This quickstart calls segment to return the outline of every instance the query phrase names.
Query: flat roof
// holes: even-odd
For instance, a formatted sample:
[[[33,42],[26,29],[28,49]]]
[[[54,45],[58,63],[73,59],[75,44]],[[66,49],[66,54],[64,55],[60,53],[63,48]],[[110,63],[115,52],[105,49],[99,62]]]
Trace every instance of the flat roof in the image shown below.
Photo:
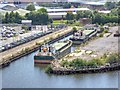
[[[112,12],[109,10],[105,11],[97,11],[100,13],[107,13],[105,14]]]
[[[32,20],[24,20],[20,21],[23,23],[32,23]]]
[[[93,32],[94,31],[96,30],[84,30],[84,33],[87,35]]]
[[[62,15],[66,15],[68,13],[66,12],[59,12],[55,13],[48,13],[48,15],[54,15],[52,16],[57,15],[59,15],[57,16]],[[73,12],[73,14],[76,14],[76,12]]]
[[[68,0],[68,2],[75,2],[84,4],[93,5],[105,5],[106,1],[107,0],[97,0],[99,1],[91,0]]]
[[[54,12],[57,11],[55,12],[59,11],[57,12],[61,11],[63,12],[66,11],[66,12],[73,11],[79,11],[90,10],[89,8],[70,8],[66,9],[47,9],[48,12]]]
[[[60,41],[61,42],[56,42],[53,44],[53,48],[54,46],[56,50],[58,50],[67,44],[68,44],[68,42],[64,42]]]
[[[13,4],[6,4],[0,3],[0,8],[2,8],[6,6],[10,6],[17,7]]]

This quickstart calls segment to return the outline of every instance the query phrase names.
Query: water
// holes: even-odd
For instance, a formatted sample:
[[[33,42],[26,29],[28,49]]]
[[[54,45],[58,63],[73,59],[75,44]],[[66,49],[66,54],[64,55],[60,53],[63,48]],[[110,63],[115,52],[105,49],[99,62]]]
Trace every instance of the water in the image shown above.
[[[39,51],[35,51],[37,52],[34,52],[11,63],[10,66],[6,67],[7,68],[0,69],[0,85],[2,83],[2,87],[5,88],[118,88],[118,73],[119,71],[110,72],[104,73],[90,74],[86,74],[70,75],[50,75],[46,74],[44,68],[46,66],[42,65],[34,65],[34,58],[33,60],[34,55]],[[73,47],[72,46],[71,51],[74,51],[75,48]],[[65,38],[68,39],[68,38],[69,37]],[[1,82],[1,79],[3,81]],[[1,78],[2,76],[2,79]]]
[[[33,56],[38,52],[35,52],[31,54],[11,63],[9,67],[4,68],[0,70],[0,74],[2,71],[2,87],[7,88],[117,88],[118,86],[118,71],[110,72],[106,73],[92,74],[87,74],[69,75],[61,75],[63,76],[57,75],[49,75],[45,73],[44,68],[43,66],[34,66],[34,61]]]

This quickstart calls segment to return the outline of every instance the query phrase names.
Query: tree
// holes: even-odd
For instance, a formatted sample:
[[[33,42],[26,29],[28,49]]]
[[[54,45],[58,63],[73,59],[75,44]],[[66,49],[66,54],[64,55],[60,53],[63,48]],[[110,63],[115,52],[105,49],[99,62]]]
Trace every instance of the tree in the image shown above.
[[[49,21],[51,23],[53,23],[53,19],[50,18]]]
[[[22,15],[21,17],[17,11],[15,14],[15,18],[14,22],[17,23],[21,23],[22,18],[23,19]]]
[[[4,19],[3,18],[3,23],[19,23],[20,24],[22,19],[25,18],[20,15],[18,14],[20,13],[16,12],[14,13],[13,11],[9,13],[8,12],[6,13]]]
[[[1,13],[0,14],[0,25],[3,21],[4,15]]]
[[[15,15],[13,11],[11,13],[10,11],[9,18],[9,23],[14,23],[15,19]]]
[[[116,7],[116,3],[114,2],[106,2],[105,5],[106,8],[110,10],[111,9],[112,9]]]
[[[35,10],[35,8],[34,4],[29,4],[26,8],[26,10],[33,11]]]
[[[66,19],[69,20],[73,20],[74,18],[74,14],[72,12],[68,12],[66,16]]]
[[[73,27],[73,31],[76,32],[77,30],[77,28],[75,27]]]
[[[78,20],[83,17],[82,12],[77,12],[76,19],[77,20]]]
[[[47,13],[47,10],[44,8],[42,8],[38,10],[38,12],[45,13]]]
[[[7,11],[5,15],[4,23],[8,23],[9,21],[9,15]]]
[[[26,13],[26,17],[28,20],[32,20],[33,25],[34,24],[38,24],[39,25],[44,24],[45,25],[49,23],[50,21],[49,17],[47,13],[43,13],[40,11],[41,12],[37,11],[33,11],[35,12],[31,12],[27,14]]]
[[[63,8],[71,8],[71,4],[69,3],[65,3],[63,6]]]
[[[91,11],[79,11],[78,13],[77,11],[76,20],[79,20],[81,18],[92,18],[93,15]]]

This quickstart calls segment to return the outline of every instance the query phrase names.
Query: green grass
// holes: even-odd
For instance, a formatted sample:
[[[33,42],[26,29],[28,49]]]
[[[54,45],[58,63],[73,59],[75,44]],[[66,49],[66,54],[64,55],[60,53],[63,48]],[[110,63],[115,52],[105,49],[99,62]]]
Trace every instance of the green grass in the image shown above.
[[[68,21],[66,20],[53,20],[53,23],[54,25],[59,24],[64,24]]]
[[[82,27],[83,25],[78,21],[77,21],[72,24],[68,24],[69,26],[73,26]]]

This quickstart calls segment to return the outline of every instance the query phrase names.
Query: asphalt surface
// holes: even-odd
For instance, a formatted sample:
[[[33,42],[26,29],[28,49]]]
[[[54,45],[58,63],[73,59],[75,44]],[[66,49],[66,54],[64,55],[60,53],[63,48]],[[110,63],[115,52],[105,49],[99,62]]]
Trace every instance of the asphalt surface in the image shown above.
[[[21,30],[22,29],[18,26],[14,27],[11,27],[15,29],[15,31],[18,35],[16,37],[12,37],[8,38],[5,40],[0,40],[0,45],[5,46],[3,45],[9,44],[13,42],[17,41],[24,38],[38,33],[43,32],[43,33],[48,31],[47,26],[39,26],[38,25],[36,29],[31,29],[33,30],[26,32],[28,33],[19,34],[19,33]],[[43,29],[44,30],[39,29],[42,27]],[[2,29],[1,27],[0,29]],[[1,36],[1,38],[2,38],[2,37]]]

